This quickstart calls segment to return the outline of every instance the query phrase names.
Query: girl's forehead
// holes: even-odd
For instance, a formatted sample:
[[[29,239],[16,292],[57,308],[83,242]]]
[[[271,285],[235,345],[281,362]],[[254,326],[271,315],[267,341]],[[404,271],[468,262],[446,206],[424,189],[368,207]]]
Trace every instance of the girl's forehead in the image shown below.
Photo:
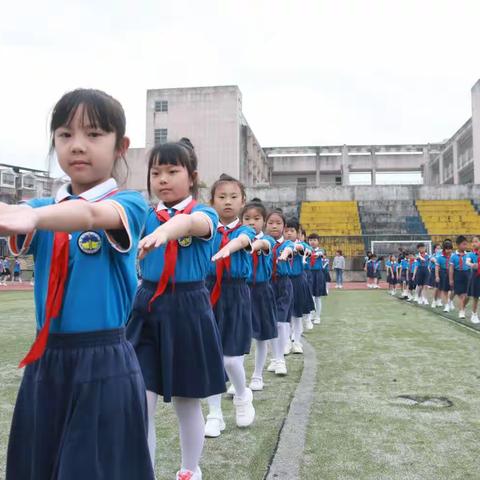
[[[241,190],[239,185],[235,182],[221,182],[216,188],[215,193],[216,195],[225,194],[241,194]]]

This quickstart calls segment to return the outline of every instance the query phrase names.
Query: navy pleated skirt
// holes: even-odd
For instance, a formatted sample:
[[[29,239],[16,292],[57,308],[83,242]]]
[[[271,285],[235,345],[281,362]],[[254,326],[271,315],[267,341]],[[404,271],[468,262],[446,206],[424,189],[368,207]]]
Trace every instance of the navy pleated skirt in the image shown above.
[[[387,283],[390,285],[396,285],[397,283],[397,275],[395,274],[388,273],[387,278]]]
[[[135,348],[144,378],[147,390],[162,395],[165,402],[170,402],[173,396],[189,398],[205,398],[225,391],[225,381],[222,349],[219,331],[213,315],[208,292],[204,282],[176,283],[174,293],[170,285],[162,296],[157,297],[149,311],[148,304],[158,284],[144,280],[138,289],[132,314],[127,327],[127,336]]]
[[[457,295],[462,295],[468,293],[468,288],[470,273],[469,271],[460,271],[454,270],[454,293]]]
[[[214,307],[214,313],[220,333],[224,356],[241,356],[250,352],[251,342],[253,337],[252,324],[252,311],[250,291],[245,279],[232,279],[224,278],[222,282],[221,296]],[[210,288],[213,288],[215,280],[211,277],[208,282]]]
[[[310,284],[312,295],[313,297],[327,296],[326,281],[324,272],[321,269],[317,270],[310,270]]]
[[[290,323],[293,312],[293,286],[290,277],[286,276],[279,276],[271,282],[275,297],[277,309],[277,322]]]
[[[445,269],[440,269],[439,274],[440,279],[439,286],[438,285],[439,290],[445,292],[449,292],[451,289],[449,281],[449,275],[447,270]]]
[[[430,268],[429,271],[427,285],[431,287],[438,288],[438,286],[435,279],[436,275],[435,272],[435,268]]]
[[[249,285],[251,294],[252,318],[252,326],[253,338],[260,341],[270,340],[278,336],[277,325],[277,309],[274,292],[270,282],[259,282]]]
[[[293,316],[297,318],[301,317],[305,314],[307,314],[314,310],[315,308],[312,296],[307,284],[305,276],[302,274],[296,275],[290,277],[292,283],[293,289]]]
[[[46,351],[41,359],[26,367],[16,403],[9,441],[6,480],[95,480],[114,479],[125,480],[140,479],[153,480],[154,476],[147,444],[147,414],[145,388],[139,365],[132,345],[126,341],[124,329],[72,334],[50,334]]]
[[[425,267],[418,267],[416,272],[415,279],[417,286],[423,286],[427,284],[428,283],[429,273],[428,267],[424,266]]]
[[[407,282],[407,271],[408,270],[404,269],[402,270],[401,271],[400,276],[400,280],[403,284],[403,282]]]
[[[480,298],[480,276],[477,275],[477,271],[473,270],[471,273],[469,284],[468,292],[468,296],[475,298]]]
[[[324,272],[326,283],[330,283],[332,282],[331,277],[329,269],[328,271]]]

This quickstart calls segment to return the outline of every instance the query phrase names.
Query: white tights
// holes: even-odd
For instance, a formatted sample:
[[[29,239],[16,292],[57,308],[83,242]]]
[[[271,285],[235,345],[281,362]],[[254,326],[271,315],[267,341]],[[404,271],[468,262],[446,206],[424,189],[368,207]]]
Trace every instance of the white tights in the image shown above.
[[[292,320],[292,324],[293,330],[292,328],[293,337],[293,341],[296,343],[301,343],[301,337],[303,330],[303,318],[301,317],[293,317]]]
[[[266,361],[268,349],[268,341],[262,341],[256,340],[255,369],[252,377],[260,378],[264,377],[263,376],[263,371]]]
[[[320,297],[314,297],[315,308],[317,317],[320,318],[322,310],[322,298]]]
[[[199,465],[204,443],[204,420],[200,400],[196,399],[179,397],[173,397],[173,404],[176,414],[179,426],[179,432],[182,460],[181,469],[190,470],[195,472]],[[155,413],[158,397],[156,393],[147,390],[148,422],[148,444],[153,467],[155,466],[156,435],[155,426]]]

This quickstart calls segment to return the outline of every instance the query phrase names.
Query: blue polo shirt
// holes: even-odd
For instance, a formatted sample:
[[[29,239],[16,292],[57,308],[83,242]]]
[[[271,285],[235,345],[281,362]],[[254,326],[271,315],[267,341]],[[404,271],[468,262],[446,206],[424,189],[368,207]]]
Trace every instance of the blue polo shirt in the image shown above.
[[[295,276],[302,274],[304,270],[304,254],[295,250],[291,271],[290,275]],[[303,247],[304,251],[312,251],[310,246],[304,242],[296,242],[293,247],[300,245]],[[305,259],[308,263],[309,258]]]
[[[459,271],[469,271],[470,269],[466,262],[467,258],[467,254],[460,255],[458,251],[453,254],[452,255],[450,259],[450,264],[454,266],[454,270]],[[460,268],[460,260],[462,257],[462,265]]]
[[[323,269],[323,255],[324,253],[322,249],[318,248],[317,248],[313,250],[313,255],[319,255],[315,257],[315,262],[313,266],[311,266],[310,261],[309,259],[308,263],[309,267],[312,271],[318,271]]]
[[[403,271],[404,271],[409,269],[409,263],[408,259],[402,259],[400,263],[400,266]]]
[[[429,264],[430,258],[431,257],[427,254],[425,254],[423,258],[419,255],[418,254],[415,261],[417,269],[418,268],[427,268]]]
[[[236,252],[230,256],[231,263],[230,274],[225,268],[223,276],[225,278],[242,279],[248,279],[252,273],[252,267],[251,254],[248,248]],[[229,236],[230,241],[236,239],[242,234],[247,236],[252,243],[257,233],[252,227],[242,225],[234,231],[233,229],[238,225],[239,221],[238,219],[225,227],[232,230]],[[213,254],[217,253],[220,249],[222,234],[217,230],[213,242]],[[209,276],[216,276],[216,263],[211,261],[210,265]]]
[[[450,260],[451,257],[446,257],[442,252],[435,258],[437,258],[437,262],[441,270],[447,270],[449,266]]]
[[[292,264],[293,260],[289,260],[287,261],[281,261],[277,262],[277,276],[281,277],[290,276],[292,269]],[[281,256],[282,252],[287,248],[294,250],[294,243],[289,240],[285,240],[283,236],[276,241],[276,244],[280,246],[277,248],[277,259]],[[273,262],[273,256],[271,261]],[[273,268],[273,263],[272,264],[272,270]]]
[[[267,251],[261,251],[255,252],[251,255],[252,269],[251,275],[249,276],[248,281],[249,283],[253,283],[254,279],[253,264],[253,255],[257,255],[258,259],[258,262],[255,280],[257,282],[266,282],[270,280],[272,275],[273,267],[273,248],[275,245],[275,240],[271,236],[265,235],[261,232],[260,234],[256,235],[255,240],[259,239],[267,241],[271,250]]]
[[[193,208],[191,213],[203,213],[211,226],[211,233],[207,238],[191,237],[185,237],[178,240],[178,255],[175,270],[175,282],[196,282],[205,280],[212,262],[211,259],[214,254],[214,246],[213,239],[218,223],[218,216],[214,209],[204,205],[197,204]],[[164,270],[166,245],[163,245],[148,254],[145,258],[140,261],[141,274],[143,279],[153,282],[158,282]],[[162,203],[155,209],[151,208],[148,212],[145,228],[144,235],[148,235],[164,223],[157,218],[156,210],[164,210]],[[174,215],[174,211],[181,211],[191,202],[192,198],[190,197],[171,208],[170,215]]]
[[[70,233],[68,278],[65,288],[62,309],[60,315],[52,320],[50,332],[67,333],[91,331],[119,328],[125,324],[129,316],[137,286],[136,268],[135,267],[138,242],[145,220],[148,207],[140,193],[132,191],[120,191],[115,193],[117,186],[115,180],[111,179],[82,194],[80,198],[92,202],[100,201],[111,202],[120,215],[125,229],[105,232],[101,230],[77,232]],[[14,254],[26,253],[33,254],[35,263],[35,300],[37,329],[44,325],[50,266],[52,256],[54,232],[38,230],[32,235],[22,235],[11,237],[10,244]],[[36,208],[78,198],[69,194],[68,186],[63,186],[55,198],[46,198],[34,199],[28,202],[31,207]]]

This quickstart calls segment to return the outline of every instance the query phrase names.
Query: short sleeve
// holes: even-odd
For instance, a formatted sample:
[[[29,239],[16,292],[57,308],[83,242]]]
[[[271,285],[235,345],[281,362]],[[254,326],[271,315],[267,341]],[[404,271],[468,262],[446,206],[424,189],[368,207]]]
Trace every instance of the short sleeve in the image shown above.
[[[206,217],[210,224],[210,235],[205,237],[198,237],[202,240],[209,241],[215,236],[219,221],[218,213],[217,215],[216,211],[212,208],[202,204],[198,204],[193,208],[192,213],[201,213]]]
[[[267,235],[261,239],[267,241],[269,245],[269,250],[268,252],[264,251],[263,253],[266,255],[269,255],[272,251],[276,243],[276,241],[271,236]]]
[[[15,256],[22,255],[35,255],[38,235],[36,235],[36,230],[27,234],[12,235],[8,239],[8,244],[11,254]],[[23,204],[32,208],[38,208],[54,204],[54,198],[36,198],[23,203]]]
[[[103,201],[112,203],[119,214],[123,225],[123,229],[113,230],[109,230],[105,232],[108,240],[112,247],[117,251],[121,253],[128,253],[138,241],[143,230],[147,215],[148,210],[148,206],[141,194],[135,191],[126,190],[118,193]]]

